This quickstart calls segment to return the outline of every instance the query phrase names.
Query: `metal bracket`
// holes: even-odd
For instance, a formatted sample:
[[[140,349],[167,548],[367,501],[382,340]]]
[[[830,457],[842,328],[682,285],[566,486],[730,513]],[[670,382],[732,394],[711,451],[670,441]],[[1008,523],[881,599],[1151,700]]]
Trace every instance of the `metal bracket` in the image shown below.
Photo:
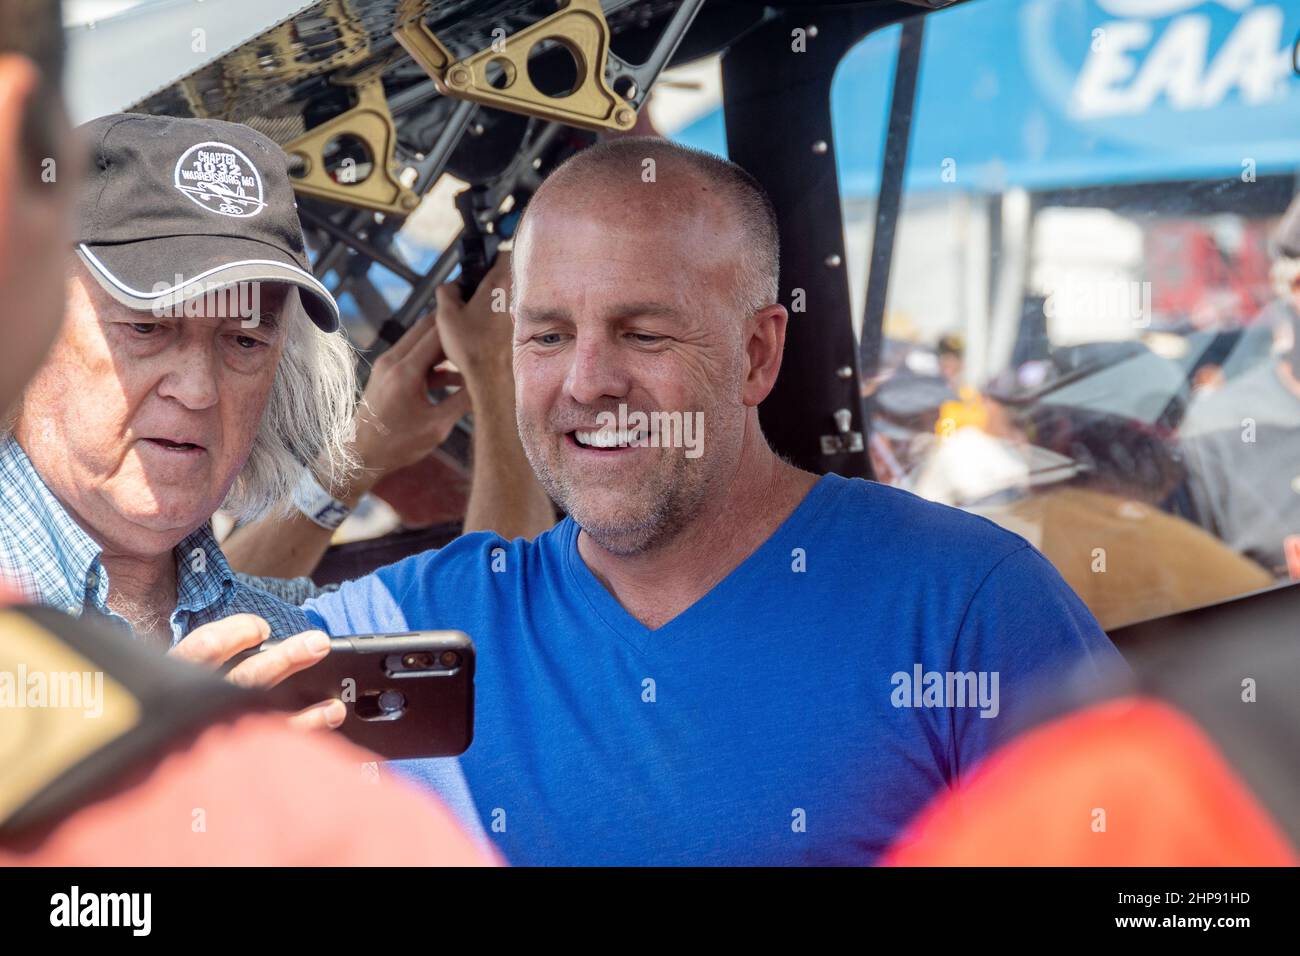
[[[370,37],[345,0],[322,0],[317,9],[299,13],[236,49],[224,59],[223,68],[227,83],[232,87],[244,84],[291,83],[307,77],[350,67],[366,59],[370,54]],[[302,42],[298,35],[300,23],[309,18],[314,21],[328,23],[337,30],[338,36],[330,40],[330,45],[337,48],[336,52],[326,56],[299,59]]]
[[[862,452],[864,448],[863,433],[852,430],[852,412],[848,409],[839,409],[834,413],[838,434],[820,436],[821,451],[823,455],[831,455]]]
[[[640,64],[630,63],[609,50],[606,75],[611,85],[620,92],[638,112],[646,99],[653,84],[671,59],[703,4],[704,0],[682,0],[665,27],[648,58]]]
[[[188,106],[193,117],[203,119],[208,117],[207,109],[196,87],[194,77],[190,75],[181,79],[179,83],[180,91]]]
[[[593,130],[628,130],[636,123],[636,108],[612,89],[605,78],[610,46],[610,33],[599,0],[561,0],[561,9],[488,48],[457,62],[419,16],[399,23],[394,30],[394,38],[427,71],[444,94],[519,113]],[[537,89],[528,74],[529,53],[540,43],[560,43],[573,57],[578,69],[575,89],[563,96],[550,96]]]
[[[440,92],[446,93],[442,80],[445,70],[456,59],[421,18],[425,5],[421,0],[402,0],[393,32],[393,37],[422,69],[434,80]]]
[[[399,180],[395,158],[396,130],[379,75],[374,73],[357,80],[355,106],[282,146],[291,159],[291,177],[295,190],[305,195],[399,216],[406,216],[419,205],[420,197]],[[326,167],[323,150],[333,139],[343,136],[352,137],[365,147],[372,165],[371,171],[364,177],[333,176]]]

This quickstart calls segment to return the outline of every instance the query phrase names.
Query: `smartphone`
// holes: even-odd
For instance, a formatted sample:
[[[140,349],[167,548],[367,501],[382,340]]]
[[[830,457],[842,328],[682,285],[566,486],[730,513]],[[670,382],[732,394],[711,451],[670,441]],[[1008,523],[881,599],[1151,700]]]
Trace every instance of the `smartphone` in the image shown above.
[[[336,733],[388,760],[461,755],[470,745],[473,734],[475,649],[471,640],[464,632],[445,630],[395,634],[356,635],[332,638],[330,652],[321,662],[291,676],[266,692],[275,707],[294,712],[332,697],[342,699],[348,709],[346,720]]]

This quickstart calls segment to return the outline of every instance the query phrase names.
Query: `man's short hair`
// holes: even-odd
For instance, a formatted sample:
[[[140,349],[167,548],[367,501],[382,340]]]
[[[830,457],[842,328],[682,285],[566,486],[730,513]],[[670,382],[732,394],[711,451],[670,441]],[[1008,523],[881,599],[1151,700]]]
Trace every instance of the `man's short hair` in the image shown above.
[[[713,154],[655,137],[622,137],[598,143],[571,156],[551,174],[543,185],[616,179],[634,176],[640,183],[645,159],[655,160],[657,182],[675,165],[686,168],[718,191],[734,214],[752,253],[741,261],[741,307],[753,311],[776,302],[778,297],[780,257],[778,225],[775,209],[766,191],[753,176],[737,164]]]
[[[20,54],[32,60],[40,73],[40,82],[23,119],[23,150],[31,168],[39,175],[42,160],[55,155],[57,138],[57,118],[62,112],[62,76],[64,65],[64,40],[61,19],[61,0],[0,0],[0,54]]]

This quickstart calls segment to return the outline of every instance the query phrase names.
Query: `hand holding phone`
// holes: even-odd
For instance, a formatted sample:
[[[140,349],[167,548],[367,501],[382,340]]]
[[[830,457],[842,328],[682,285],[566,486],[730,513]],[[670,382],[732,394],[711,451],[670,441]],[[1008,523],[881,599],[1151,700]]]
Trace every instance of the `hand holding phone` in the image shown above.
[[[471,745],[473,729],[475,651],[471,639],[460,631],[426,631],[394,635],[358,635],[331,638],[329,652],[320,662],[294,674],[264,692],[275,707],[295,713],[329,698],[342,700],[348,714],[338,731],[351,741],[389,760],[459,755]],[[257,652],[273,650],[278,642],[266,641]],[[229,666],[238,666],[242,661],[236,657]]]
[[[217,670],[228,680],[243,687],[257,689],[272,688],[293,674],[315,665],[328,654],[330,647],[328,635],[318,630],[307,631],[273,643],[269,642],[270,626],[262,617],[247,612],[229,616],[198,627],[169,650],[169,655],[200,667]],[[288,719],[299,730],[312,731],[338,728],[347,716],[346,707],[333,697],[313,701]],[[258,653],[264,645],[268,647],[268,653]]]

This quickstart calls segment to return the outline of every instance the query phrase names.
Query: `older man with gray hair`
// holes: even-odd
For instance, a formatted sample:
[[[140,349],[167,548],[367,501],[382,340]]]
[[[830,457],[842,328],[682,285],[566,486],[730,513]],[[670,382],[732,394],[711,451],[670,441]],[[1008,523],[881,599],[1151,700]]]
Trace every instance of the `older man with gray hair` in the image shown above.
[[[240,124],[123,114],[99,118],[79,131],[91,150],[91,165],[79,191],[75,255],[71,260],[65,325],[46,362],[17,402],[0,445],[0,559],[30,599],[77,614],[93,610],[193,660],[214,665],[267,637],[292,638],[237,673],[236,680],[268,684],[325,657],[329,640],[309,628],[301,611],[241,582],[230,569],[207,524],[220,505],[247,519],[266,513],[290,497],[307,462],[332,473],[347,471],[356,395],[352,349],[338,330],[338,305],[309,270],[283,153],[271,140]],[[342,722],[343,705],[330,701],[307,724]]]

